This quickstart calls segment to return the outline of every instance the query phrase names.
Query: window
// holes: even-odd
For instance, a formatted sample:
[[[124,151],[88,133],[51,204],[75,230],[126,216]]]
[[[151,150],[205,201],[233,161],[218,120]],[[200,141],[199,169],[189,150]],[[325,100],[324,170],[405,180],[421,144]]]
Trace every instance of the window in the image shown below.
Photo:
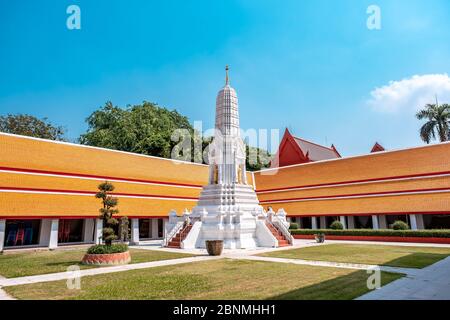
[[[37,219],[35,220],[7,220],[5,228],[5,247],[25,246],[30,245],[37,245],[39,242],[39,233],[41,221]]]
[[[147,239],[151,238],[151,237],[152,231],[151,233],[152,227],[151,220],[149,219],[139,219],[139,238],[142,239]]]
[[[66,243],[83,242],[83,227],[84,223],[83,219],[60,219],[59,222],[58,239],[58,243]]]

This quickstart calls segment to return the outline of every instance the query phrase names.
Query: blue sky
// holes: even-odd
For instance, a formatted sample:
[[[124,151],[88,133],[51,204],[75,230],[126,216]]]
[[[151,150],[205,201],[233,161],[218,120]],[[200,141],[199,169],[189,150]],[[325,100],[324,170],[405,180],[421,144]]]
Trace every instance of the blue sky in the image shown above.
[[[120,106],[150,101],[175,109],[189,117],[191,121],[202,120],[206,129],[213,125],[215,96],[224,82],[224,66],[229,63],[231,83],[237,90],[240,101],[241,128],[283,129],[287,127],[296,135],[324,144],[334,143],[343,155],[365,154],[377,140],[388,149],[422,145],[418,135],[420,124],[413,116],[422,103],[432,102],[436,93],[442,103],[450,101],[450,11],[450,3],[445,0],[397,0],[393,1],[309,0],[176,1],[100,0],[93,1],[57,0],[0,0],[0,113],[30,113],[67,127],[69,138],[75,139],[86,130],[85,117],[109,100]],[[71,3],[81,7],[81,30],[67,30],[66,25],[66,9]],[[382,30],[369,30],[366,26],[367,6],[377,4],[381,10]]]

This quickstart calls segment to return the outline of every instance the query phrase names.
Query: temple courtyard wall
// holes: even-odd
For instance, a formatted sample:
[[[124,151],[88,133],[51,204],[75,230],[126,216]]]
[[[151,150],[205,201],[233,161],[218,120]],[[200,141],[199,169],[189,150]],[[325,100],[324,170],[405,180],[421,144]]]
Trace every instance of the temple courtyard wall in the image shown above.
[[[169,211],[174,210],[179,214],[196,206],[202,186],[208,183],[208,167],[204,165],[158,158],[130,153],[0,133],[0,250],[23,248],[54,248],[67,245],[97,243],[102,226],[98,214],[100,203],[94,196],[100,183],[106,180],[112,182],[116,188],[115,195],[119,200],[120,216],[127,216],[131,223],[130,241],[134,243],[151,239],[163,239]],[[395,220],[404,220],[414,229],[429,229],[450,228],[450,143],[443,143],[427,146],[317,162],[261,171],[247,174],[248,181],[256,191],[261,205],[266,209],[285,209],[290,220],[299,223],[300,227],[307,229],[327,228],[335,220],[340,220],[346,229],[365,228],[381,229],[389,228]]]

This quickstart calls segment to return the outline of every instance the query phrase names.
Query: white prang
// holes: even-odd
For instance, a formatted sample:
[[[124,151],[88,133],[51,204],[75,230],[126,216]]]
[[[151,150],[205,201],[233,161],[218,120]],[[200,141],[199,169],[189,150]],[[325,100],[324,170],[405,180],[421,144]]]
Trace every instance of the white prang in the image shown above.
[[[202,191],[197,205],[190,214],[184,213],[184,218],[178,217],[172,212],[169,216],[168,231],[174,234],[181,228],[180,221],[188,219],[193,223],[193,227],[181,245],[184,248],[205,248],[205,240],[224,240],[224,248],[230,249],[264,247],[276,247],[278,242],[266,225],[267,214],[260,205],[253,187],[248,184],[246,172],[246,149],[240,135],[237,92],[229,85],[227,67],[226,84],[217,94],[216,105],[215,132],[214,139],[209,148],[209,181]],[[286,224],[285,214],[282,218]]]

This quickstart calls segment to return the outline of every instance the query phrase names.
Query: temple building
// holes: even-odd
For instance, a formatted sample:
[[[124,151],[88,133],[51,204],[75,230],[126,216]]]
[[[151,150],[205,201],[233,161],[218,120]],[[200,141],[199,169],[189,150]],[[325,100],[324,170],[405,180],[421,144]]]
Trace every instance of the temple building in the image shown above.
[[[395,220],[404,220],[414,229],[450,228],[450,143],[442,143],[405,149],[370,153],[353,157],[342,157],[334,147],[326,147],[292,136],[287,129],[271,168],[255,172],[245,172],[245,157],[237,130],[239,126],[236,92],[227,84],[219,93],[216,103],[216,126],[223,135],[227,151],[223,153],[220,147],[210,154],[211,166],[75,144],[0,133],[0,251],[21,248],[54,248],[77,244],[99,243],[103,221],[99,217],[100,202],[95,197],[98,185],[106,180],[112,182],[116,188],[114,194],[119,200],[119,216],[127,216],[131,221],[131,242],[136,243],[152,239],[167,239],[171,224],[181,222],[183,216],[190,215],[193,225],[188,233],[186,245],[195,245],[218,234],[232,247],[251,247],[272,240],[271,246],[286,244],[290,240],[275,234],[270,216],[282,216],[287,213],[287,219],[298,222],[301,228],[327,228],[335,220],[340,220],[346,228],[390,228]],[[231,162],[219,160],[229,155]]]
[[[378,152],[386,151],[385,150],[385,148],[377,142],[376,142],[372,148],[371,151],[371,153]]]
[[[216,110],[215,133],[213,140],[209,147],[209,169],[208,184],[203,187],[197,204],[190,215],[189,211],[182,217],[178,217],[174,214],[169,216],[167,246],[178,248],[205,248],[205,240],[223,240],[224,247],[230,249],[244,249],[260,247],[274,247],[292,244],[292,237],[288,231],[289,225],[283,210],[281,208],[277,217],[271,215],[272,211],[266,212],[259,203],[256,193],[247,176],[246,169],[246,148],[240,136],[238,101],[236,91],[230,86],[227,65],[225,85],[219,92],[216,99]]]
[[[328,147],[293,136],[286,127],[285,132],[281,141],[277,152],[271,162],[271,167],[273,168],[318,161],[341,158],[341,156],[334,145]]]

